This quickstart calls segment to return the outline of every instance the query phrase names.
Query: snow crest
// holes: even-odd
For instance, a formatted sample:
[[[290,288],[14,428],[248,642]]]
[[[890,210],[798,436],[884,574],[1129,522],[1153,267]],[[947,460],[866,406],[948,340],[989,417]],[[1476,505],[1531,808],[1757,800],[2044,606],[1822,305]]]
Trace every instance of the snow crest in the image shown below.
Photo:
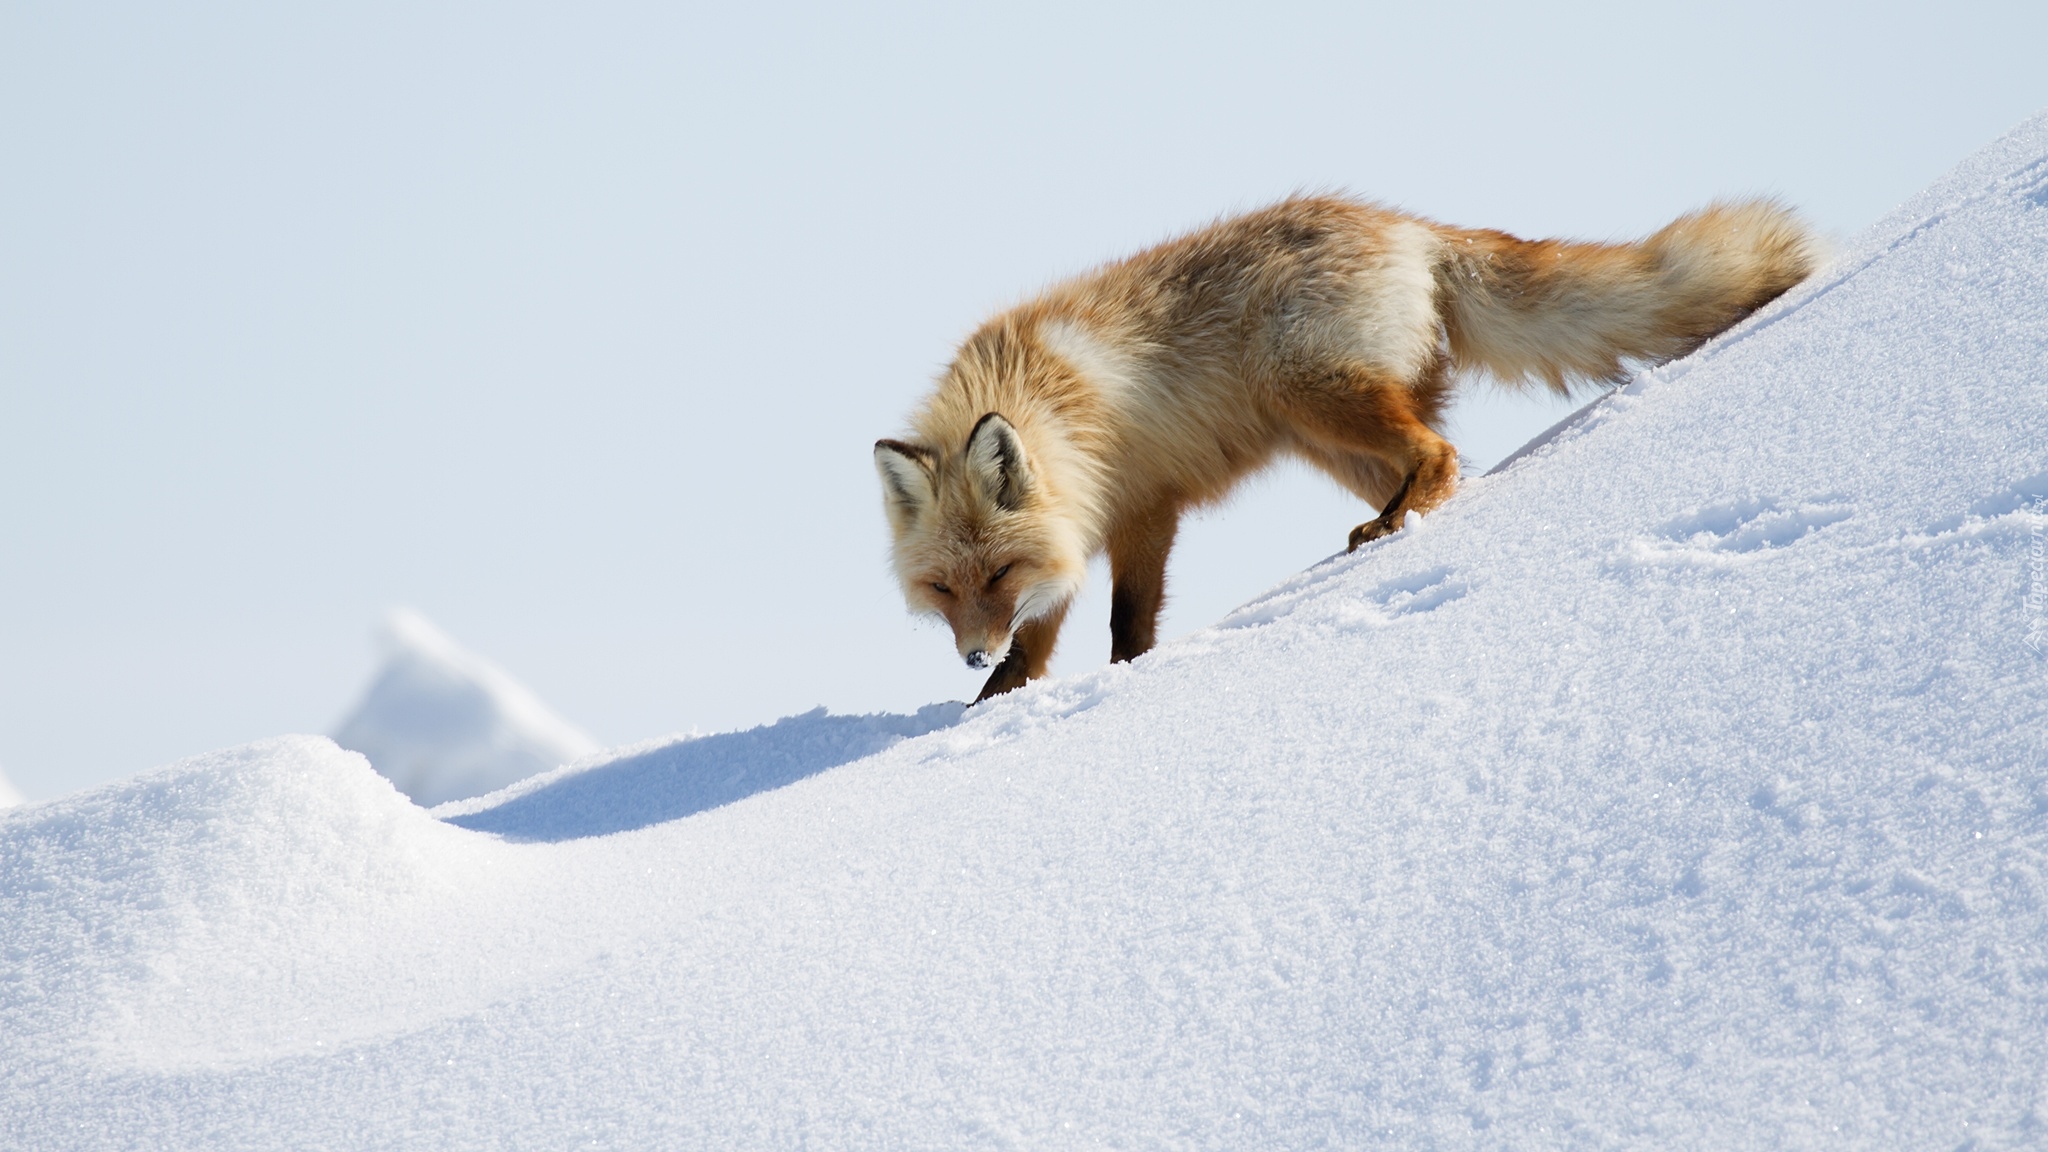
[[[417,803],[431,805],[489,792],[596,752],[597,742],[557,714],[503,670],[460,646],[421,614],[401,609],[390,614],[382,633],[388,657],[360,703],[333,735],[339,745],[361,753]]]

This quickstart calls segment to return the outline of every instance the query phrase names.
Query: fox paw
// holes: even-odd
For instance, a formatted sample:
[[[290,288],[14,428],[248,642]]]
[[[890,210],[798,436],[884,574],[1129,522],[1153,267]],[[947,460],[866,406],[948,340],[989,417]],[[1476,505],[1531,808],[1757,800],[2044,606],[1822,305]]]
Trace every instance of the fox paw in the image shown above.
[[[1356,526],[1350,533],[1347,552],[1354,551],[1364,544],[1391,534],[1399,529],[1401,525],[1384,517]]]

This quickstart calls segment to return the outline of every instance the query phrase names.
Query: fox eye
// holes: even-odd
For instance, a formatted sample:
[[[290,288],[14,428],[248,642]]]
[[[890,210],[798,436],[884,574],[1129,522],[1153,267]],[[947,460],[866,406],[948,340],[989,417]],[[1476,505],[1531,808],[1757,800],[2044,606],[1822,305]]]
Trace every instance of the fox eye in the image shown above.
[[[1011,564],[1005,564],[994,573],[990,578],[988,583],[991,588],[999,581],[1011,570]]]
[[[945,583],[933,582],[931,587],[938,592],[945,595],[951,595],[951,590]]]

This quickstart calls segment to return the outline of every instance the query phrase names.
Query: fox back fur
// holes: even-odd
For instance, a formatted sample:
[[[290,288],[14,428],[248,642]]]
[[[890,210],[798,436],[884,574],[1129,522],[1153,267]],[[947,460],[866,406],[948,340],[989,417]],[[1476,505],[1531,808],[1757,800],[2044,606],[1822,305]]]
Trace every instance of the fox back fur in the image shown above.
[[[1453,228],[1350,198],[1299,197],[1209,226],[1056,286],[986,322],[967,339],[902,438],[875,444],[897,575],[911,607],[945,617],[969,666],[994,668],[979,700],[1043,676],[1064,616],[1093,556],[1107,552],[1112,573],[1112,659],[1129,660],[1153,646],[1168,557],[1183,510],[1218,500],[1282,453],[1304,458],[1381,511],[1349,534],[1351,548],[1398,529],[1408,512],[1428,513],[1455,490],[1457,454],[1438,432],[1455,377],[1479,369],[1510,385],[1538,381],[1561,393],[1580,382],[1621,380],[1628,362],[1658,362],[1685,354],[1808,276],[1819,258],[1815,238],[1786,208],[1769,201],[1723,202],[1684,216],[1636,244],[1525,241],[1498,231]]]

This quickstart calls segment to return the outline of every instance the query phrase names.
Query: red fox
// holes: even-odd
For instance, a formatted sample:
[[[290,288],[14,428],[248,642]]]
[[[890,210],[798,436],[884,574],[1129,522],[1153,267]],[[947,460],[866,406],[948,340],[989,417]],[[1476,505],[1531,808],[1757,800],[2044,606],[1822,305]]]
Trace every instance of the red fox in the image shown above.
[[[1360,201],[1303,196],[1220,222],[1058,285],[986,322],[967,339],[912,422],[911,435],[875,443],[896,573],[911,607],[945,618],[969,667],[994,667],[978,702],[1044,675],[1064,617],[1093,556],[1107,552],[1112,578],[1112,660],[1130,660],[1153,647],[1169,554],[1183,510],[1222,499],[1238,482],[1288,452],[1316,466],[1380,511],[1349,534],[1353,549],[1440,505],[1457,485],[1457,453],[1438,432],[1455,376],[1480,369],[1511,385],[1534,378],[1563,394],[1576,382],[1621,380],[1625,361],[1656,362],[1683,355],[1807,277],[1818,261],[1818,243],[1790,211],[1771,201],[1714,203],[1631,245],[1522,240],[1498,231],[1457,229]]]

